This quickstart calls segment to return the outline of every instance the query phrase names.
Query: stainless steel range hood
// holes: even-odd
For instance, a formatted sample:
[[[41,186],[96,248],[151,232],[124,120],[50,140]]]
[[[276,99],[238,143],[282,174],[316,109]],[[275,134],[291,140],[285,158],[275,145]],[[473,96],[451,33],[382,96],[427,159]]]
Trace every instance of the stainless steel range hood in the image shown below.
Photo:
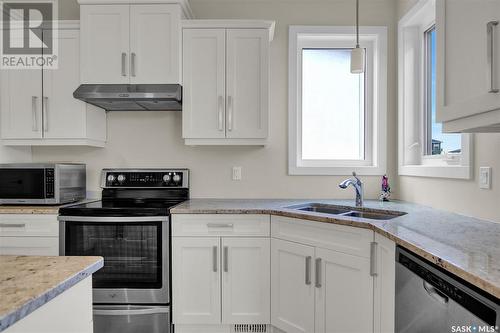
[[[180,85],[176,84],[83,84],[78,87],[73,94],[74,97],[88,103],[104,109],[108,111],[178,111],[182,110],[182,89]]]

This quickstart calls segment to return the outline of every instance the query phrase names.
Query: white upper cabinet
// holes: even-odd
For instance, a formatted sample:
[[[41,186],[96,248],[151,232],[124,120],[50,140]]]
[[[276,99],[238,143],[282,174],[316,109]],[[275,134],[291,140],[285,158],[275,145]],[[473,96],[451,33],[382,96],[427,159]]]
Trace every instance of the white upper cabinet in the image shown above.
[[[245,139],[258,138],[265,139],[268,133],[269,73],[269,32],[264,29],[228,29],[227,34],[227,57],[226,90],[227,94],[226,121],[227,126],[226,137],[231,138]]]
[[[175,84],[180,82],[180,20],[184,17],[181,2],[177,3],[131,4],[111,4],[111,2],[80,1],[80,9],[82,44],[82,57],[81,61],[82,83],[97,84]]]
[[[85,5],[80,7],[81,37],[81,79],[82,83],[91,83],[95,84],[102,83],[129,83],[129,5]]]
[[[73,98],[73,93],[80,84],[80,36],[77,23],[60,23],[57,35],[58,43],[58,67],[53,69],[44,68],[35,70],[7,70],[2,72],[1,79],[0,100],[1,132],[2,144],[7,145],[69,145],[104,146],[106,139],[106,115],[104,111],[93,107]],[[45,29],[43,37],[50,32]]]
[[[181,70],[180,67],[180,26],[181,10],[179,6],[168,4],[157,4],[153,5],[134,5],[130,7],[130,83],[141,84],[179,83]]]
[[[220,139],[225,138],[225,122],[224,118],[225,110],[225,29],[184,29],[183,35],[183,137],[197,139],[215,138]]]
[[[183,125],[183,137],[187,145],[264,145],[268,136],[269,110],[269,46],[273,36],[274,22],[260,21],[187,20],[183,22]]]
[[[484,0],[479,3],[475,0],[437,0],[436,22],[437,36],[437,81],[438,95],[437,120],[443,122],[444,130],[458,132],[500,132],[500,23],[500,0]]]

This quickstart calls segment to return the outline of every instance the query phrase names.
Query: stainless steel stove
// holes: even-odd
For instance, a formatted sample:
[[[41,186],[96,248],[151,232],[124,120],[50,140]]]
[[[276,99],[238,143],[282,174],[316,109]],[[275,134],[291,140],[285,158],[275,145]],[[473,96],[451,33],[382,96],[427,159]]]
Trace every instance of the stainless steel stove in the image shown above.
[[[171,326],[170,315],[170,218],[169,208],[189,199],[189,173],[187,169],[104,169],[102,173],[102,200],[93,202],[74,205],[60,209],[60,255],[104,256],[104,267],[93,275],[94,319],[94,333],[169,332]]]

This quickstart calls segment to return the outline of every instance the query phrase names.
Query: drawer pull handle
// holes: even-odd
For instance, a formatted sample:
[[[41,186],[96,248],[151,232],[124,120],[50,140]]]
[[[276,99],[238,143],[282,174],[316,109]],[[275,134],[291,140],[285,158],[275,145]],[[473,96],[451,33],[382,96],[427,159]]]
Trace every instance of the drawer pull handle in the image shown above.
[[[226,245],[224,248],[224,272],[228,272],[228,248]]]
[[[207,227],[212,228],[233,228],[234,225],[231,223],[224,224],[222,223],[207,223]]]
[[[17,224],[16,224],[0,223],[0,227],[5,228],[23,228],[27,225],[23,223]]]

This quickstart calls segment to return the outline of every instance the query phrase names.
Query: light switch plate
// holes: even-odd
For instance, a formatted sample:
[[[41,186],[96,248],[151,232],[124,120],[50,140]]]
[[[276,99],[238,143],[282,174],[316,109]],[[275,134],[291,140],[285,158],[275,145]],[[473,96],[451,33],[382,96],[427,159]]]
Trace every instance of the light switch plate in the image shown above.
[[[234,166],[232,169],[232,180],[235,181],[240,181],[242,178],[242,168],[239,166]]]
[[[479,170],[479,187],[482,189],[491,189],[491,167],[480,167]]]

